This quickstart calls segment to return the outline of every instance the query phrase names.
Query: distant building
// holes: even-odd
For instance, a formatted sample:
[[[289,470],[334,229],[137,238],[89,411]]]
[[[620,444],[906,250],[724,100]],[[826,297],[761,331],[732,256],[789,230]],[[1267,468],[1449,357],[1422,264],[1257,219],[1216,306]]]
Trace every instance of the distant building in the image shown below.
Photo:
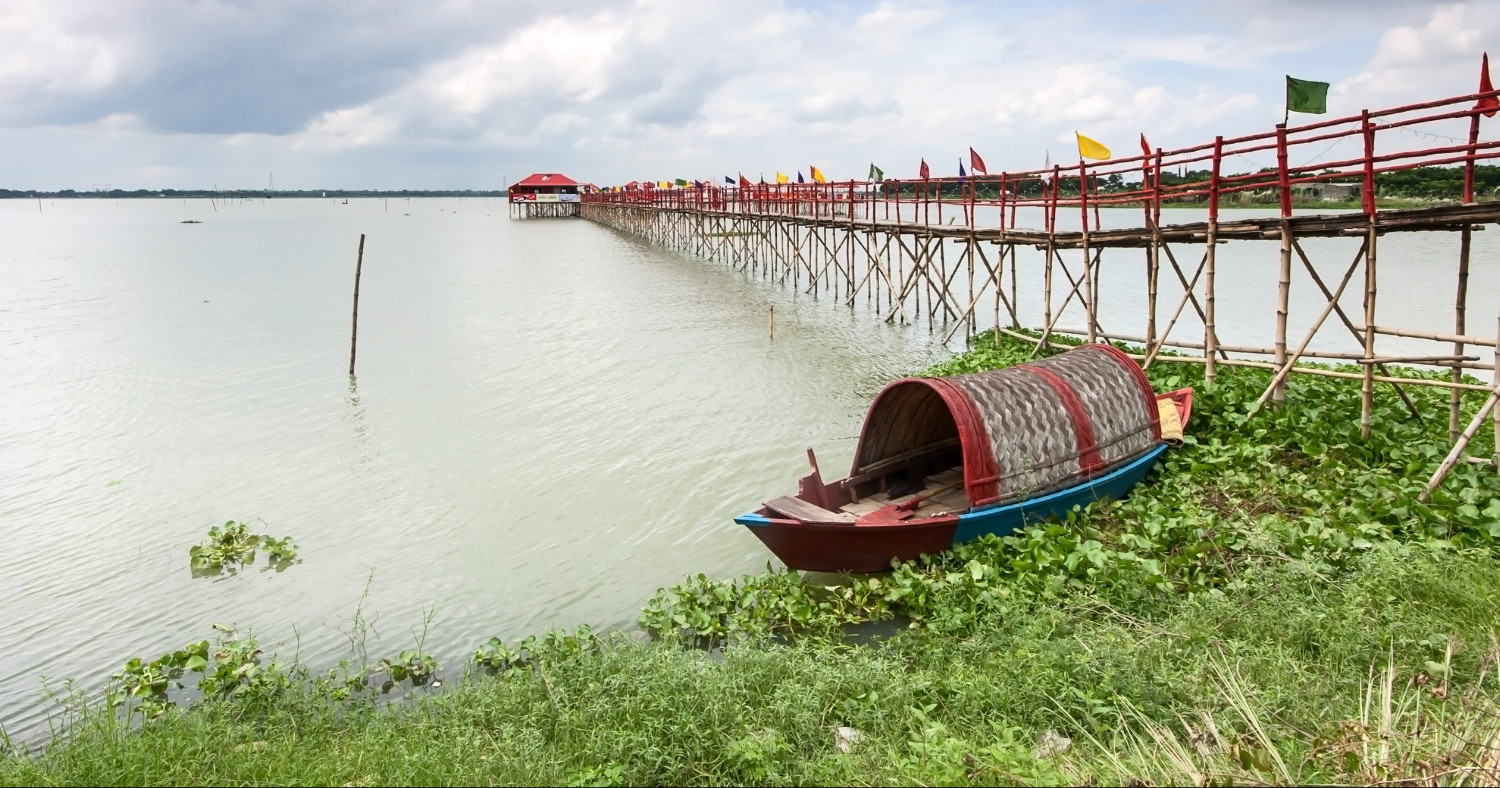
[[[508,198],[511,203],[580,203],[580,184],[567,176],[556,173],[537,173],[524,178],[509,187]]]
[[[1294,195],[1302,197],[1327,201],[1341,201],[1357,199],[1361,194],[1363,187],[1362,183],[1317,182],[1308,184],[1292,186],[1292,191]]]

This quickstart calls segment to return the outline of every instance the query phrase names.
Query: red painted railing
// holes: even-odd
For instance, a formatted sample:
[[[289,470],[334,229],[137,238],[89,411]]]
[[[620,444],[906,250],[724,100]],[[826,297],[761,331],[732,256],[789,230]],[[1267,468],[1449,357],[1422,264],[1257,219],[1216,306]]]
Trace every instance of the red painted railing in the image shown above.
[[[584,203],[629,204],[741,214],[804,216],[831,219],[943,225],[945,205],[953,222],[972,229],[1019,229],[1020,210],[1041,218],[1041,229],[1055,232],[1060,211],[1078,209],[1082,230],[1098,229],[1100,207],[1141,205],[1145,227],[1158,222],[1163,203],[1199,202],[1214,221],[1225,202],[1243,203],[1245,198],[1279,204],[1281,216],[1290,216],[1293,191],[1302,186],[1357,178],[1363,212],[1374,215],[1376,175],[1431,166],[1463,165],[1465,172],[1462,200],[1474,202],[1474,166],[1500,157],[1500,140],[1479,141],[1480,99],[1500,96],[1500,90],[1402,106],[1232,138],[1217,137],[1213,142],[1092,163],[1080,160],[1075,175],[1059,167],[956,178],[857,180],[823,183],[657,188],[644,185],[583,195]],[[1226,163],[1256,163],[1264,155],[1274,155],[1274,163],[1262,171],[1222,174]],[[1425,146],[1378,152],[1376,140],[1422,141]],[[1360,153],[1328,161],[1322,160],[1345,142],[1359,142]],[[1467,141],[1449,135],[1464,118],[1469,120]],[[1163,173],[1180,172],[1201,176],[1164,178]],[[977,218],[980,207],[987,208],[982,226]]]

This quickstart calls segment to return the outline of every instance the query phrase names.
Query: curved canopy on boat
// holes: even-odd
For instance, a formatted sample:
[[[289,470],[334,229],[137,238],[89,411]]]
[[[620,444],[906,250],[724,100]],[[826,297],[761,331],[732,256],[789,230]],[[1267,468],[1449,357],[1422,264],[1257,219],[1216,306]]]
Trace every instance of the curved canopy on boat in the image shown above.
[[[851,478],[876,478],[909,463],[961,448],[966,496],[974,507],[1034,495],[1097,477],[1161,443],[1161,433],[1155,394],[1140,367],[1116,347],[1091,343],[1045,359],[995,371],[941,378],[906,378],[888,385],[873,401],[859,438]]]

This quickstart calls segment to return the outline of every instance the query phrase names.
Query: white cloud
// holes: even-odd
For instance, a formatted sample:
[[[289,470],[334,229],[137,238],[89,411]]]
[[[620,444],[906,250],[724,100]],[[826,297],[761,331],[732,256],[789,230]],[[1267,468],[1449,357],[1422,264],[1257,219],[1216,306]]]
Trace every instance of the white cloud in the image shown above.
[[[383,113],[372,106],[367,105],[326,112],[293,137],[291,147],[298,150],[311,148],[328,150],[371,145],[394,139],[400,127],[400,120],[393,115]]]
[[[1380,107],[1408,101],[1435,98],[1434,86],[1444,86],[1443,95],[1472,92],[1477,89],[1480,57],[1483,42],[1500,40],[1500,6],[1489,4],[1454,4],[1433,7],[1421,23],[1398,25],[1384,32],[1374,55],[1358,74],[1336,83],[1329,93],[1345,107]]]
[[[58,9],[39,0],[21,0],[0,5],[0,121],[51,101],[93,93],[114,85],[139,54],[129,35],[131,25],[110,9],[105,9],[92,18]]]

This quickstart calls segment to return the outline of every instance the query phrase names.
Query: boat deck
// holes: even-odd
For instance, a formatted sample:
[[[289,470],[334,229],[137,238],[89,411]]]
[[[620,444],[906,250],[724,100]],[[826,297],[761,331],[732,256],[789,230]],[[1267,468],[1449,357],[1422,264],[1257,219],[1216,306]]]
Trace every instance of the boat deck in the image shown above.
[[[962,466],[956,466],[947,470],[924,477],[924,487],[917,492],[892,498],[882,491],[841,507],[840,511],[857,516],[863,515],[886,506],[905,502],[917,497],[934,496],[923,501],[913,514],[912,519],[919,519],[953,513],[967,512],[971,506],[964,491]]]

